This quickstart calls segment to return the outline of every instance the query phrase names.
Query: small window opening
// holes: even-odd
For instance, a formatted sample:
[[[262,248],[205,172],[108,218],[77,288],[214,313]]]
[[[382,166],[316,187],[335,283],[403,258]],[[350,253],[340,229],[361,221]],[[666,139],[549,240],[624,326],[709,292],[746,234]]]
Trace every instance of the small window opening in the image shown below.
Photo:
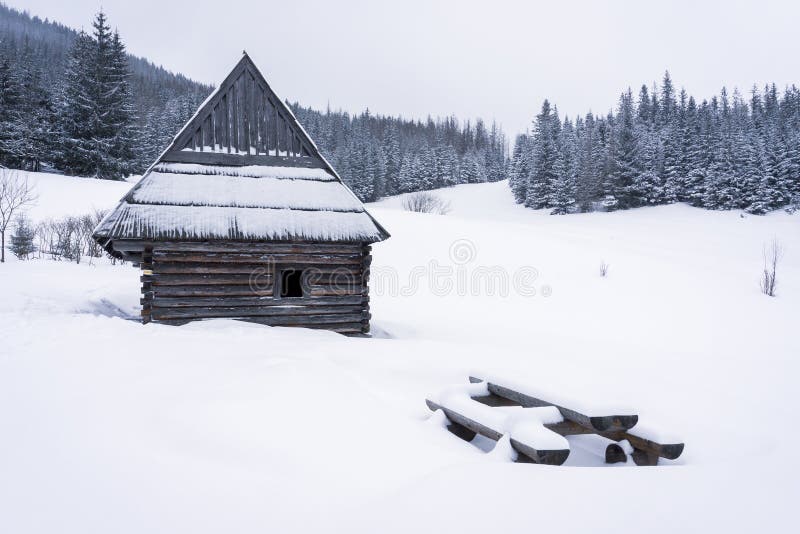
[[[280,296],[283,298],[296,298],[303,297],[302,282],[302,270],[295,270],[287,270],[281,271],[281,285]]]

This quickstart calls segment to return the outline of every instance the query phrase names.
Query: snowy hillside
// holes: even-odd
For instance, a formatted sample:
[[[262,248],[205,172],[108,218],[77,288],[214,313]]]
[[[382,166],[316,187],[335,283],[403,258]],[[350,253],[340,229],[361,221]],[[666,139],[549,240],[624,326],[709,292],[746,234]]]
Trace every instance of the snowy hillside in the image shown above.
[[[451,203],[452,213],[444,216],[405,213],[398,197],[367,206],[393,237],[375,246],[371,282],[373,339],[348,338],[328,332],[266,327],[219,319],[180,327],[138,324],[139,273],[130,266],[11,260],[0,269],[0,532],[209,532],[527,532],[726,532],[783,531],[793,520],[800,464],[794,449],[800,433],[790,422],[800,398],[796,386],[800,345],[795,326],[800,315],[800,216],[777,212],[763,217],[699,210],[682,205],[558,217],[516,206],[505,182],[462,186],[436,192]],[[634,407],[649,427],[683,438],[687,448],[681,459],[655,467],[609,466],[578,437],[570,438],[573,451],[564,467],[514,464],[445,432],[424,405],[425,396],[465,379],[474,368],[509,377],[584,403],[615,403]],[[131,184],[38,175],[39,205],[30,212],[33,219],[111,208]],[[762,245],[776,237],[786,251],[778,270],[778,297],[769,299],[758,291]],[[607,277],[598,274],[602,262],[610,265]]]

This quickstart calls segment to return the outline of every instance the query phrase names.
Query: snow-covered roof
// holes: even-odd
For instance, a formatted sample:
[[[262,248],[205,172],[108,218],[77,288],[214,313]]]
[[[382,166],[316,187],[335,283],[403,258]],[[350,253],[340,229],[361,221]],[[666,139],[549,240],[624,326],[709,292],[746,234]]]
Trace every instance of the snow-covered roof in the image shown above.
[[[338,241],[373,243],[387,238],[388,234],[371,216],[322,155],[286,105],[272,91],[246,53],[234,69],[204,103],[155,163],[95,230],[95,238],[109,249],[117,239],[270,240]]]

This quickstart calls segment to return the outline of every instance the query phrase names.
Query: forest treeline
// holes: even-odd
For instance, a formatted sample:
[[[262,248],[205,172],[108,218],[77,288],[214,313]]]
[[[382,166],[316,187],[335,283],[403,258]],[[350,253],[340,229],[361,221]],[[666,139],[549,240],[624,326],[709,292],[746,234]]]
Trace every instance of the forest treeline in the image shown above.
[[[555,214],[602,209],[618,209],[681,202],[710,209],[742,209],[759,214],[791,204],[797,206],[800,195],[800,90],[794,85],[780,92],[774,83],[760,89],[754,86],[747,98],[735,90],[731,95],[724,87],[719,95],[699,103],[684,90],[677,92],[667,72],[660,86],[650,90],[643,84],[636,98],[630,89],[621,95],[616,110],[604,116],[588,114],[573,121],[568,118],[561,121],[557,111],[547,99],[533,122],[532,132],[516,137],[509,176],[509,183],[517,202],[534,209],[548,208]]]
[[[141,172],[153,162],[213,88],[195,82],[126,53],[122,37],[112,29],[103,12],[97,15],[88,32],[77,32],[56,23],[31,17],[0,4],[0,165],[29,170],[54,169],[67,174],[114,179]],[[353,116],[343,112],[322,113],[294,104],[293,109],[324,154],[361,199],[369,201],[388,194],[506,178],[507,147],[503,132],[495,125],[487,128],[480,119],[460,125],[455,118],[418,121],[373,115],[368,112]]]
[[[432,189],[463,183],[478,183],[505,179],[508,165],[507,151],[508,147],[502,130],[494,123],[488,129],[481,119],[461,125],[455,117],[414,121],[371,114],[367,111],[355,117],[343,112],[320,112],[294,104],[292,108],[298,119],[335,169],[362,200],[371,201],[387,195]]]
[[[325,156],[362,200],[369,201],[393,194],[508,178],[516,201],[534,209],[548,208],[554,213],[616,209],[679,202],[712,209],[742,208],[757,214],[798,202],[800,195],[800,91],[795,85],[779,91],[774,84],[752,90],[746,95],[723,89],[719,95],[699,102],[675,86],[667,73],[658,87],[642,86],[638,95],[624,91],[614,112],[562,120],[550,101],[545,101],[529,133],[517,136],[510,161],[507,156],[508,144],[501,128],[478,120],[460,123],[454,116],[418,121],[365,113],[351,115],[340,111],[321,112],[292,103],[293,110]],[[152,163],[213,89],[126,53],[123,41],[100,12],[87,32],[77,32],[59,24],[30,16],[0,4],[0,165],[29,170],[54,170],[68,174],[114,179],[141,172]]]
[[[60,24],[28,15],[0,4],[0,165],[35,171],[45,168],[54,168],[64,173],[117,179],[146,168],[187,120],[212,88],[156,66],[144,59],[127,54],[120,36],[111,30],[105,16],[100,12],[87,32],[77,32]]]

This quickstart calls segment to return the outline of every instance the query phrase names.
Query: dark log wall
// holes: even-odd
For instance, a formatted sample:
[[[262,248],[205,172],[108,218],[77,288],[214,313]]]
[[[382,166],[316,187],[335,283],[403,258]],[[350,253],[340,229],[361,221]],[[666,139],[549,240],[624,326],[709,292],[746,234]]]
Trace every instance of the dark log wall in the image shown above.
[[[371,259],[370,247],[358,244],[212,242],[155,242],[142,253],[142,322],[180,324],[196,319],[219,318],[234,318],[278,326],[297,326],[326,329],[348,334],[360,334],[369,332],[369,305],[368,282]],[[282,270],[302,270],[302,297],[280,297]]]

